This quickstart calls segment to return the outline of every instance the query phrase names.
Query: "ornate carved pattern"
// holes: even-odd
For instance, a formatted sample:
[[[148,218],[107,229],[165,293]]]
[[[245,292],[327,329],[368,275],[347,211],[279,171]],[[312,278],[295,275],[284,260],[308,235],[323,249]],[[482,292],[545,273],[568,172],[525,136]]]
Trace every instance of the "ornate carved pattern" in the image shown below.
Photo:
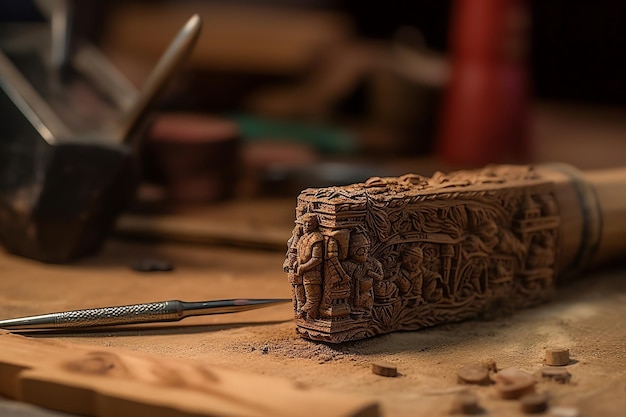
[[[293,288],[295,318],[298,332],[304,337],[330,342],[353,340],[398,330],[409,330],[472,318],[506,309],[526,307],[546,300],[553,292],[559,220],[558,208],[552,192],[552,184],[539,178],[530,166],[489,166],[479,171],[459,171],[446,175],[438,172],[431,178],[411,174],[396,178],[370,178],[367,182],[347,186],[305,190],[298,196],[296,223],[288,248],[284,269]]]

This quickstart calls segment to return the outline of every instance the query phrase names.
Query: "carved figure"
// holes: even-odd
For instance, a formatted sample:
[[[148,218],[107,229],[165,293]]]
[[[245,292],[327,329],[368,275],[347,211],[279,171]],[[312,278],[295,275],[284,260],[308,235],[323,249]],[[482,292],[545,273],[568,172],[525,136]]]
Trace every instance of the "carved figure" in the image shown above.
[[[441,296],[442,290],[438,284],[441,283],[441,275],[428,270],[423,264],[424,257],[422,249],[418,246],[411,246],[404,251],[401,258],[401,267],[396,281],[404,302],[408,305],[422,304],[427,299],[430,301],[437,301]]]
[[[346,273],[340,263],[339,257],[345,258],[345,255],[340,255],[340,248],[344,248],[342,252],[346,252],[348,247],[349,230],[342,230],[331,236],[327,237],[324,273],[324,282],[322,303],[319,313],[325,317],[337,317],[346,316],[351,312],[349,301],[351,294],[351,288],[350,284],[352,277]]]
[[[323,248],[323,236],[318,230],[318,220],[316,215],[308,213],[303,215],[302,219],[303,225],[303,235],[298,239],[297,246],[297,258],[296,267],[294,273],[294,280],[297,282],[302,281],[304,288],[306,301],[300,310],[300,314],[306,314],[307,317],[314,318],[319,317],[319,313],[322,291],[322,274]]]
[[[555,245],[554,240],[551,234],[546,232],[541,232],[533,237],[529,250],[527,261],[527,269],[545,268],[549,267],[555,263]]]
[[[298,241],[302,234],[302,228],[299,226],[295,227],[291,236],[287,243],[288,250],[287,248],[286,258],[283,264],[283,271],[288,274],[288,279],[292,287],[292,297],[294,305],[294,310],[296,317],[301,318],[302,316],[302,308],[306,300],[306,299],[302,276],[297,274],[296,275],[297,255],[297,247]]]
[[[398,178],[372,178],[363,183],[346,186],[304,190],[298,198],[296,225],[289,246],[284,267],[293,289],[297,330],[303,337],[331,342],[359,339],[396,330],[408,330],[475,317],[500,305],[515,308],[538,303],[550,296],[554,280],[559,221],[558,210],[551,183],[543,180],[529,167],[490,166],[478,171],[461,171],[449,174],[438,173],[432,178],[409,174]]]
[[[499,243],[498,232],[498,225],[492,220],[487,220],[479,226],[474,229],[466,238],[463,244],[463,249],[467,254],[478,253],[491,254]]]
[[[353,301],[353,306],[352,313],[359,315],[370,315],[373,305],[373,294],[374,280],[382,280],[383,276],[383,271],[381,263],[369,256],[370,248],[370,243],[368,237],[362,232],[356,232],[350,237],[349,258],[341,264],[346,274],[351,277],[354,282]]]

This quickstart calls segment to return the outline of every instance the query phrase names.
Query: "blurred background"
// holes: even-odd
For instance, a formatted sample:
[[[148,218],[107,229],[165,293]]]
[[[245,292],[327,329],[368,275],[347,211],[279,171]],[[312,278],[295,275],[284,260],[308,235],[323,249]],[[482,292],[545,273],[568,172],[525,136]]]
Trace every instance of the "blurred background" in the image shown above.
[[[94,43],[138,90],[177,31],[194,12],[203,18],[203,31],[190,59],[163,96],[141,146],[143,184],[139,199],[180,203],[209,203],[223,200],[275,196],[295,197],[301,188],[362,182],[370,176],[399,175],[410,171],[430,176],[434,170],[476,167],[489,163],[565,161],[584,169],[626,165],[626,76],[626,25],[622,24],[626,3],[618,1],[598,1],[448,0],[364,2],[353,0],[149,0],[87,0],[74,2],[74,38]],[[4,22],[43,19],[35,3],[22,0],[5,0],[0,3],[0,15]]]

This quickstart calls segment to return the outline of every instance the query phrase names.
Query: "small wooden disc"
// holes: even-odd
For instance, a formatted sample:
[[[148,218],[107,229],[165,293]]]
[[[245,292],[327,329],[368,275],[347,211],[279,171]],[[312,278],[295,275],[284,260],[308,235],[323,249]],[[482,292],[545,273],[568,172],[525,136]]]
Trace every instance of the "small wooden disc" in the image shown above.
[[[564,382],[568,381],[571,376],[566,368],[562,367],[546,366],[542,368],[541,373],[542,377],[552,379],[558,382]]]
[[[546,365],[561,366],[568,365],[570,360],[569,349],[565,348],[552,348],[550,349],[546,349],[545,354],[545,361]]]
[[[479,406],[478,397],[474,393],[465,391],[467,392],[462,392],[456,395],[452,404],[452,413],[457,413],[469,415],[473,414],[477,414],[481,412],[481,407]]]
[[[555,406],[550,408],[549,413],[551,417],[580,417],[580,412],[577,408],[573,407],[565,406]]]
[[[513,368],[508,368],[501,371],[494,377],[496,380],[496,388],[500,396],[505,399],[516,399],[521,397],[534,391],[535,380],[531,375],[523,371]]]
[[[395,377],[398,375],[396,366],[392,364],[385,362],[377,362],[372,364],[372,372],[377,375],[388,377]]]
[[[521,408],[524,413],[542,413],[547,409],[548,399],[547,395],[544,393],[533,393],[523,396],[520,400]]]
[[[485,366],[481,364],[469,364],[462,367],[457,370],[457,377],[458,383],[468,384],[488,385],[491,381],[489,377],[489,369]]]

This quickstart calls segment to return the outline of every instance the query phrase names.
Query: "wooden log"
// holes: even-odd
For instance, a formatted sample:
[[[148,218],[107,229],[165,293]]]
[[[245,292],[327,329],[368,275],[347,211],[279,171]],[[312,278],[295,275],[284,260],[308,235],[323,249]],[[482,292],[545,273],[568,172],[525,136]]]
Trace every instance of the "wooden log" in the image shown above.
[[[302,388],[288,381],[270,377],[246,374],[184,360],[170,359],[105,347],[93,347],[47,340],[38,340],[16,335],[0,330],[0,395],[46,408],[77,414],[102,417],[147,415],[156,416],[232,416],[259,417],[282,416],[379,416],[377,403],[358,398]]]
[[[568,165],[555,164],[542,166],[488,166],[480,170],[437,173],[431,178],[410,174],[397,178],[370,178],[367,182],[347,186],[304,190],[298,198],[296,222],[283,266],[292,286],[297,330],[303,337],[336,343],[399,330],[410,330],[484,316],[489,317],[546,301],[553,295],[556,283],[591,265],[614,259],[626,252],[626,169],[601,172],[583,173]]]

